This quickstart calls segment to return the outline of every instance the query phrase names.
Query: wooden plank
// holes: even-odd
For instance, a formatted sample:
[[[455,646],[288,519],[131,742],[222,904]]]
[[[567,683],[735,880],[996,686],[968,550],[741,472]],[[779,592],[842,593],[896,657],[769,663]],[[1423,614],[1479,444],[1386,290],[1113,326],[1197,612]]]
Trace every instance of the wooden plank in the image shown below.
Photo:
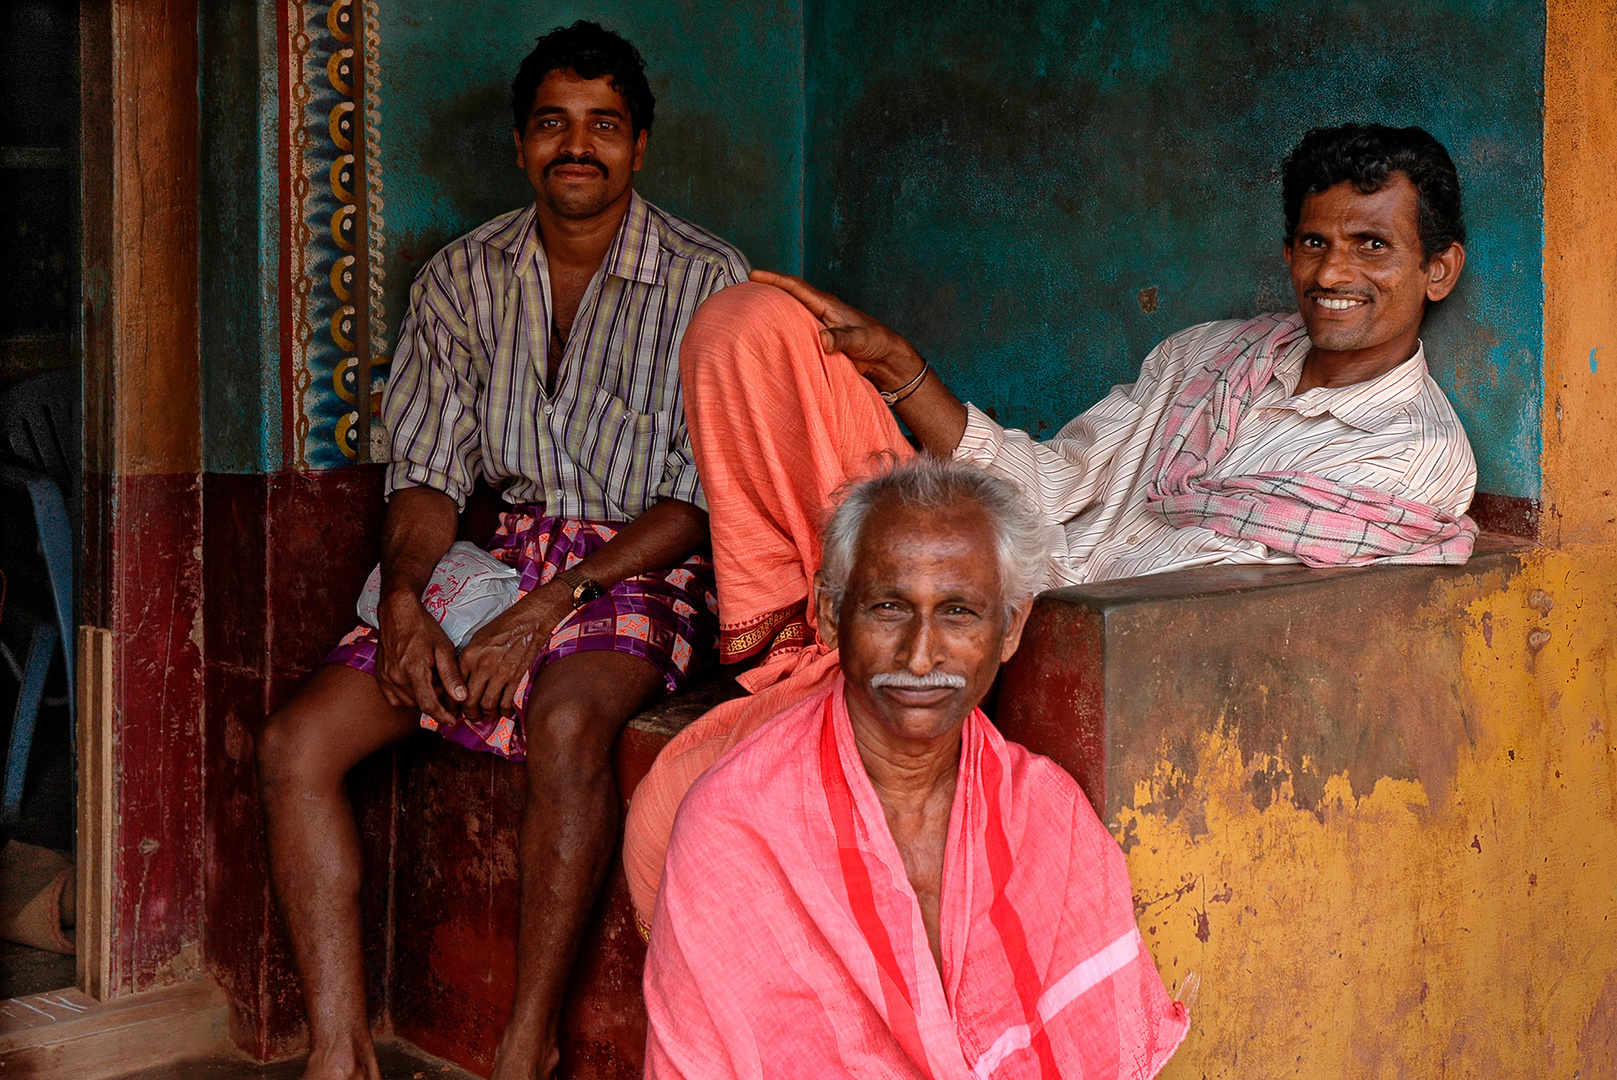
[[[95,1008],[97,1003],[77,988],[36,995],[32,995],[0,1001],[0,1039],[23,1030],[45,1026],[77,1018]]]
[[[113,644],[110,630],[81,625],[78,640],[78,843],[76,945],[79,989],[94,999],[106,999],[110,991],[112,906],[111,895],[116,819],[114,796]]]
[[[0,1076],[26,1076],[34,1080],[104,1080],[201,1056],[226,1045],[228,1014],[223,994],[212,982],[199,980],[177,987],[100,1003],[74,990],[0,1002]]]

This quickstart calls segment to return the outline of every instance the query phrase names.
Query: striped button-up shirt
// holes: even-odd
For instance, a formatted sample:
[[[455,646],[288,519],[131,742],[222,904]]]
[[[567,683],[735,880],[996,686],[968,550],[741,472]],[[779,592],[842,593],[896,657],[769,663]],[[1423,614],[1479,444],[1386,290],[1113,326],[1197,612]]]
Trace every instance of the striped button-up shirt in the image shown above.
[[[422,485],[443,491],[462,505],[480,473],[511,502],[542,504],[551,516],[614,522],[630,521],[663,497],[703,503],[684,414],[678,364],[678,347],[691,315],[707,296],[747,277],[748,265],[737,249],[633,194],[627,213],[575,316],[553,391],[544,389],[552,306],[547,258],[536,227],[534,205],[496,218],[437,253],[416,277],[384,399],[383,415],[392,443],[386,490]]]
[[[1296,558],[1254,541],[1226,537],[1200,526],[1175,528],[1147,508],[1146,495],[1160,452],[1164,416],[1182,386],[1224,350],[1242,324],[1241,320],[1196,325],[1165,340],[1146,358],[1137,382],[1119,387],[1042,444],[1022,432],[1002,428],[973,406],[956,455],[1017,482],[1035,501],[1051,527],[1052,585],[1079,584],[1213,564],[1294,563]],[[1468,508],[1477,481],[1474,457],[1459,418],[1427,370],[1423,347],[1401,365],[1372,380],[1337,388],[1316,388],[1294,396],[1310,345],[1306,335],[1292,348],[1242,419],[1229,452],[1208,475],[1213,479],[1292,469],[1422,502],[1457,516]]]

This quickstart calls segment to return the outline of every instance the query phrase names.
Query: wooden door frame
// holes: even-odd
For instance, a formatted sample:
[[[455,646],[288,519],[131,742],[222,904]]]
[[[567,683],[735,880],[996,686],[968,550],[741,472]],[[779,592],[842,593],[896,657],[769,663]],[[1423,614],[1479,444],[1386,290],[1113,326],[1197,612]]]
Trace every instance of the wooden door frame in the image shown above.
[[[201,791],[201,393],[198,321],[198,0],[80,0],[82,319],[85,468],[78,677],[80,771],[78,936],[80,989],[102,1000],[175,984],[200,973],[203,870]]]

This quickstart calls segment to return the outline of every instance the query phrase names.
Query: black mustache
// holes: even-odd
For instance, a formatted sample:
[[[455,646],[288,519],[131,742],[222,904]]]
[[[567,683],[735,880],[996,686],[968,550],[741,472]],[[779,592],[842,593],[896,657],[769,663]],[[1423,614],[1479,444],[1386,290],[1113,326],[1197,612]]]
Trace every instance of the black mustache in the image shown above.
[[[568,165],[583,165],[598,169],[604,179],[609,178],[610,174],[608,167],[592,157],[582,157],[563,153],[545,166],[543,174],[547,177],[557,168]]]

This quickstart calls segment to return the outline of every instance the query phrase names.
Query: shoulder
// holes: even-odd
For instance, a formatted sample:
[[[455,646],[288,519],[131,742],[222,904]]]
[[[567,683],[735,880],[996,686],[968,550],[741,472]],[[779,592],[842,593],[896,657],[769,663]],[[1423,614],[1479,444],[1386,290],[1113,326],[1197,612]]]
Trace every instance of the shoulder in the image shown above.
[[[791,810],[800,804],[808,770],[816,767],[824,696],[818,694],[767,721],[701,775],[681,802],[673,828],[670,855],[683,844],[713,842],[715,836],[733,827],[752,833],[763,833],[791,819]],[[771,807],[769,815],[758,815],[759,806]]]
[[[1380,378],[1387,381],[1387,392],[1401,402],[1393,415],[1394,431],[1416,444],[1445,454],[1470,460],[1472,452],[1465,428],[1449,397],[1431,375],[1428,358],[1422,352],[1410,363],[1407,375],[1402,371],[1390,372]]]
[[[659,244],[673,260],[706,265],[713,270],[723,272],[733,283],[747,280],[750,266],[740,250],[712,233],[684,219],[664,211],[647,201],[646,206],[649,224],[656,232]]]
[[[1198,323],[1176,332],[1161,340],[1147,357],[1142,367],[1142,378],[1169,377],[1197,370],[1219,354],[1237,335],[1249,320],[1230,319]]]
[[[1024,835],[1049,840],[1066,833],[1069,837],[1071,846],[1081,850],[1110,850],[1116,843],[1098,818],[1086,794],[1073,777],[1053,760],[1000,736],[1010,775],[1012,791]]]
[[[759,803],[775,796],[787,797],[799,788],[818,745],[820,712],[798,705],[772,718],[732,749],[697,780],[680,809],[681,820],[689,809],[694,816],[721,818],[735,814],[748,818]]]
[[[531,227],[533,206],[519,208],[498,216],[451,241],[433,255],[417,277],[423,278],[433,276],[444,270],[457,270],[480,263],[493,256],[514,252],[520,244],[524,230]]]
[[[1072,807],[1079,802],[1088,802],[1082,790],[1072,776],[1048,757],[1038,754],[1015,742],[1003,740],[1004,752],[1014,787],[1025,792],[1034,805],[1063,818],[1070,814]]]
[[[534,207],[530,205],[501,214],[449,243],[434,258],[444,258],[474,260],[487,259],[497,255],[514,257],[524,240],[527,233],[533,229]]]
[[[1419,392],[1405,413],[1411,429],[1409,436],[1420,450],[1417,459],[1423,466],[1418,472],[1439,478],[1436,482],[1441,490],[1450,486],[1440,478],[1462,477],[1468,502],[1470,488],[1474,486],[1476,469],[1474,452],[1463,424],[1447,395],[1428,372],[1423,377]]]

